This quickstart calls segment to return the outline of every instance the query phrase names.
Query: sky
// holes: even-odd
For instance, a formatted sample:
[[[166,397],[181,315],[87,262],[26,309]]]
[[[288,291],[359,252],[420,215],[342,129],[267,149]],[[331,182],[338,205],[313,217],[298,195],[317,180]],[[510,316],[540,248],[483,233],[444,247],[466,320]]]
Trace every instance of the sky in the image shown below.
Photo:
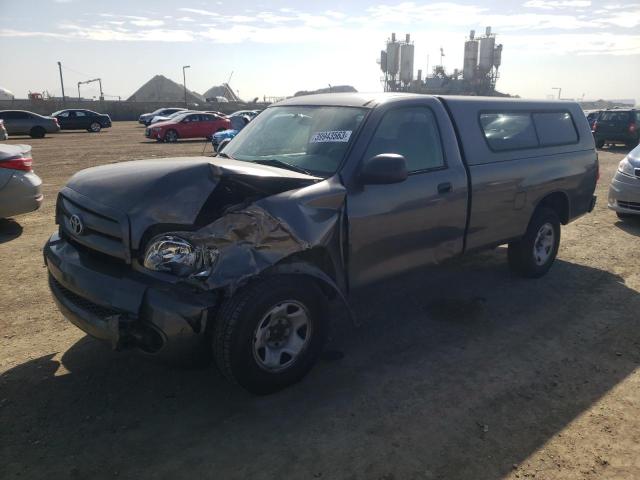
[[[402,38],[409,32],[415,43],[415,70],[439,63],[441,46],[445,52],[444,65],[449,70],[462,67],[463,45],[470,28],[481,34],[489,24],[505,48],[497,87],[499,91],[530,98],[547,98],[562,87],[562,98],[609,99],[633,98],[640,102],[640,0],[527,0],[451,1],[325,0],[321,2],[250,0],[217,1],[115,0],[91,3],[84,0],[0,0],[0,84],[22,99],[31,91],[61,95],[57,61],[62,63],[66,95],[77,95],[77,82],[100,77],[106,95],[126,98],[157,73],[182,84],[182,66],[191,65],[187,72],[187,87],[200,93],[231,78],[231,86],[244,98],[291,95],[297,91],[347,84],[363,92],[382,91],[381,72],[376,61],[392,31]],[[84,98],[99,94],[94,84],[82,87]]]

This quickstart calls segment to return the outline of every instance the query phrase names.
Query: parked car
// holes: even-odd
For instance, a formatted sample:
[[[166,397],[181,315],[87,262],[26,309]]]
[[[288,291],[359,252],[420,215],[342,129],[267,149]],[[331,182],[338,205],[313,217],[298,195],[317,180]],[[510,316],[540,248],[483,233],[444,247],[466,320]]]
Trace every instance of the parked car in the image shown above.
[[[101,114],[90,110],[82,109],[67,109],[54,112],[51,116],[57,119],[62,130],[85,130],[96,133],[101,131],[102,128],[110,128],[112,124],[110,116],[106,114]]]
[[[1,118],[0,121],[0,141],[4,141],[8,139],[8,134],[6,129],[4,125],[4,122]]]
[[[562,226],[594,209],[598,164],[592,133],[578,104],[474,97],[439,97],[405,94],[368,95],[351,93],[294,97],[269,107],[243,129],[219,156],[127,162],[96,167],[76,173],[59,194],[56,221],[60,227],[43,248],[53,297],[67,318],[90,335],[109,341],[116,348],[139,348],[156,355],[178,354],[205,345],[211,348],[223,375],[256,393],[270,393],[300,380],[317,360],[326,337],[328,298],[335,298],[349,313],[348,296],[352,290],[469,252],[508,243],[508,264],[519,275],[536,278],[545,274],[555,262]]]
[[[593,126],[601,110],[594,110],[590,111],[585,111],[585,115],[589,124],[590,127],[593,128]]]
[[[169,108],[160,108],[154,111],[154,112],[142,114],[139,118],[139,123],[143,124],[148,126],[153,118],[153,117],[158,116],[167,116],[179,111],[187,111],[187,109],[181,108],[176,108],[173,107]]]
[[[214,152],[220,151],[220,146],[224,141],[233,139],[251,120],[250,116],[243,115],[245,116],[232,116],[228,117],[231,124],[231,128],[227,130],[220,131],[216,133],[212,136],[212,144]]]
[[[2,144],[0,148],[0,218],[7,218],[37,210],[43,201],[41,190],[42,181],[33,171],[33,167],[31,151],[31,145],[16,145]]]
[[[640,144],[634,149],[620,162],[616,173],[611,182],[608,198],[608,207],[616,212],[620,219],[627,219],[633,217],[640,219]]]
[[[4,125],[9,135],[28,135],[34,138],[41,138],[45,137],[46,133],[56,133],[61,129],[56,118],[44,116],[31,112],[19,110],[5,110],[0,112],[0,119],[4,120]]]
[[[145,132],[145,137],[155,139],[158,141],[175,142],[180,139],[199,138],[210,138],[216,132],[230,128],[230,121],[212,114],[193,112],[188,112],[175,117],[167,121],[158,123],[148,127]]]
[[[152,125],[156,123],[167,121],[172,119],[189,111],[190,110],[178,110],[178,111],[171,113],[167,115],[157,115],[152,118],[148,123],[148,126]]]
[[[256,110],[240,110],[228,115],[229,118],[236,117],[249,117],[251,120],[257,116],[260,112]]]
[[[623,143],[629,147],[633,148],[640,143],[640,110],[632,109],[618,109],[620,108],[601,111],[593,125],[592,129],[597,148],[602,148],[607,143]]]

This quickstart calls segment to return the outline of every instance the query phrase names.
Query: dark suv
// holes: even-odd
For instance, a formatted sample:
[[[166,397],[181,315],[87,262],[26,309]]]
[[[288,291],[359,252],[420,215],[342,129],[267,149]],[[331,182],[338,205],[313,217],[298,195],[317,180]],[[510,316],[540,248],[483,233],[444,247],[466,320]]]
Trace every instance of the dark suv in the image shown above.
[[[601,111],[592,127],[593,133],[597,148],[602,148],[605,143],[623,143],[632,148],[639,144],[640,140],[640,110],[632,109],[613,109]]]

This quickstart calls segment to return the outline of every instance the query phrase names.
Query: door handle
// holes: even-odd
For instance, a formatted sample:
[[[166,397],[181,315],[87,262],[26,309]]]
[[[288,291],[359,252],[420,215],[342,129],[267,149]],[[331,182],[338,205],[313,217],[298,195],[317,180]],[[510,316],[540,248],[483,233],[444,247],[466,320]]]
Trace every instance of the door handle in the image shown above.
[[[451,183],[450,182],[446,182],[438,185],[437,189],[439,194],[444,194],[452,192],[453,188]]]

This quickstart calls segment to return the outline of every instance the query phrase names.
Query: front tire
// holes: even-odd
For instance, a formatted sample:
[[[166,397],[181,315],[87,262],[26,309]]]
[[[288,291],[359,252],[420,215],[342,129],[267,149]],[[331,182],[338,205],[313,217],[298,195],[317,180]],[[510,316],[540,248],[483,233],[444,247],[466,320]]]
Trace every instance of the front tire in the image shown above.
[[[251,283],[225,302],[218,315],[213,336],[213,349],[218,367],[229,380],[256,394],[269,394],[296,383],[305,376],[315,363],[325,343],[327,331],[326,320],[327,300],[323,293],[311,279],[297,275],[293,276],[273,276]]]
[[[536,210],[523,237],[517,241],[509,243],[508,250],[508,262],[510,267],[516,274],[528,278],[539,278],[548,272],[556,258],[560,242],[561,231],[559,218],[555,211],[544,207]]]
[[[46,134],[45,128],[38,126],[34,127],[30,130],[30,137],[33,138],[44,138]]]
[[[92,122],[89,127],[88,131],[93,133],[97,133],[100,132],[102,127],[100,123],[98,122]]]
[[[178,133],[174,130],[169,130],[165,133],[164,137],[164,141],[170,143],[176,143],[178,139]]]

